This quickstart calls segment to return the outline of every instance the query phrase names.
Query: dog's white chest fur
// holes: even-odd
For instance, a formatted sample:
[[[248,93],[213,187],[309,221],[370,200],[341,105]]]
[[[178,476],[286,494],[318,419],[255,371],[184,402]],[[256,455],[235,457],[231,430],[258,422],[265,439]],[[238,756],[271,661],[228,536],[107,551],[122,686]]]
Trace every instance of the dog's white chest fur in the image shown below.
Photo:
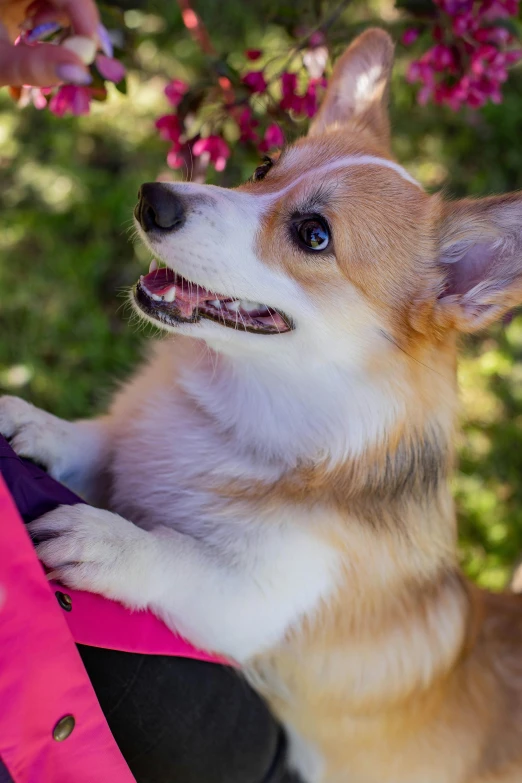
[[[207,528],[219,528],[220,490],[233,481],[277,480],[283,468],[274,461],[254,455],[240,444],[224,423],[222,427],[183,387],[183,367],[176,367],[176,360],[185,358],[174,352],[171,344],[158,346],[158,354],[142,373],[123,389],[113,405],[113,417],[125,424],[116,428],[111,467],[113,483],[110,507],[148,529],[160,524],[198,536],[197,528],[202,525],[205,537],[213,532]],[[215,391],[223,396],[223,405],[227,404],[227,387]],[[205,351],[201,361],[209,361]],[[201,374],[208,373],[209,367],[204,367]],[[197,379],[197,362],[194,373]]]
[[[296,371],[279,366],[271,382],[268,372],[237,377],[235,368],[217,366],[217,357],[196,341],[181,340],[159,344],[154,358],[117,396],[111,411],[113,433],[111,467],[113,486],[110,507],[146,528],[161,524],[198,535],[193,526],[203,525],[206,538],[219,523],[219,492],[232,482],[275,484],[282,475],[301,461],[312,462],[327,454],[334,461],[359,452],[367,442],[376,440],[384,428],[395,420],[398,412],[390,399],[367,383],[358,382],[357,375],[350,379],[350,395],[345,392],[346,379],[333,377],[325,400],[322,368],[308,371],[297,363]],[[234,503],[227,497],[227,528]],[[239,514],[244,517],[244,502],[238,498]],[[281,521],[281,508],[275,513]],[[209,513],[213,523],[207,524]]]

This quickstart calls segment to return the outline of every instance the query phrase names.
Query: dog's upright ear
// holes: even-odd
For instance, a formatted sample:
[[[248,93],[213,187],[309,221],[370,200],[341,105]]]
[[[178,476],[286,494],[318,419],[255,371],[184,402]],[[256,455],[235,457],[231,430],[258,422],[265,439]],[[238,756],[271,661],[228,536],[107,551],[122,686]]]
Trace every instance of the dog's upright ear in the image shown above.
[[[486,326],[506,313],[509,309],[522,304],[522,193],[516,193],[503,196],[474,200],[463,200],[443,205],[438,231],[438,264],[443,276],[443,289],[438,298],[435,310],[436,320],[443,326],[448,326],[464,332],[474,332]]]
[[[383,30],[373,27],[356,38],[336,64],[324,100],[316,117],[310,128],[309,135],[318,135],[330,129],[340,128],[349,122],[355,122],[359,127],[368,129],[383,146],[389,146],[389,135],[388,100],[390,79],[393,62],[394,47],[390,36]]]

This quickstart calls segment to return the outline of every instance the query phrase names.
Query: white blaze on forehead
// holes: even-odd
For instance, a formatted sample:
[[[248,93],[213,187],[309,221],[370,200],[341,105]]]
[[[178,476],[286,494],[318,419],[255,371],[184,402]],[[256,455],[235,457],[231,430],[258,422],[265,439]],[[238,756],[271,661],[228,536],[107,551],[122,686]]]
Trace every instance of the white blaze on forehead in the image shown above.
[[[201,185],[193,183],[166,183],[169,187],[179,192],[210,194],[218,198],[222,196],[231,204],[245,204],[245,201],[251,203],[251,196],[259,204],[270,203],[291,190],[302,181],[311,175],[319,175],[355,166],[380,166],[393,171],[406,181],[423,190],[423,186],[408,173],[405,168],[393,161],[375,156],[362,154],[360,155],[344,156],[328,163],[313,167],[308,169],[296,177],[286,186],[268,194],[257,193],[253,191],[246,192],[239,190],[225,188],[213,185]],[[290,150],[285,159],[289,159],[293,166],[296,150]],[[298,164],[300,160],[296,159],[294,163]]]
[[[279,197],[292,189],[304,179],[313,174],[317,175],[331,172],[340,169],[355,166],[361,166],[365,165],[380,166],[394,171],[403,179],[421,189],[423,189],[421,184],[416,180],[400,165],[390,160],[369,155],[354,155],[343,157],[331,162],[315,167],[309,169],[295,178],[290,184],[277,191],[267,194],[256,196],[257,198],[269,201]]]

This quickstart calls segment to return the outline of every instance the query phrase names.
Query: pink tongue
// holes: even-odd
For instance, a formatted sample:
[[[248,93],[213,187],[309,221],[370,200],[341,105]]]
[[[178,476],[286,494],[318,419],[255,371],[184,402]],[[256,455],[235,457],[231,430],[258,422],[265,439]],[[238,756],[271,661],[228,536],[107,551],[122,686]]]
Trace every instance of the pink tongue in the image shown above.
[[[149,273],[141,278],[141,285],[145,288],[148,293],[163,296],[168,291],[174,287],[176,292],[175,303],[182,316],[186,317],[190,317],[194,309],[201,303],[208,300],[214,300],[220,297],[199,286],[189,282],[178,276],[170,269],[163,267]]]

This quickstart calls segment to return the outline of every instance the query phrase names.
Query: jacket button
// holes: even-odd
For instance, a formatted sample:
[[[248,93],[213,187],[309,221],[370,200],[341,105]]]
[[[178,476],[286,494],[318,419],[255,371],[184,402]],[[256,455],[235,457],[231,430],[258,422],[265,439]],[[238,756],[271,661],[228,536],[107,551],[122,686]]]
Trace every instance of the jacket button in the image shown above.
[[[60,591],[56,591],[55,595],[57,596],[58,602],[62,609],[69,612],[72,610],[72,601],[71,597],[67,594]]]
[[[73,730],[75,726],[75,718],[71,715],[67,715],[58,721],[53,730],[53,739],[59,742],[63,741],[69,737]]]

